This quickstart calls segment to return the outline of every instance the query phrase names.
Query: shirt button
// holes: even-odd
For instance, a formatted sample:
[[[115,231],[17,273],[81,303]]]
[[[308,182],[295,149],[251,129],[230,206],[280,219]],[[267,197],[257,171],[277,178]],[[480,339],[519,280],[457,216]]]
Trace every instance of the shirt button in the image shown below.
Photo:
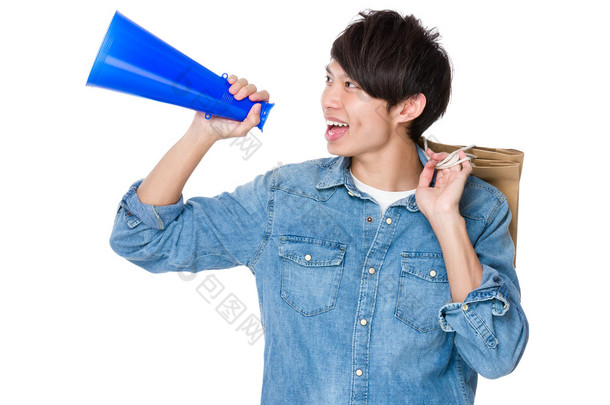
[[[370,223],[373,221],[373,218],[369,216],[369,217],[366,218],[366,220],[369,224]]]
[[[310,256],[312,255],[306,254],[305,256],[305,260],[308,261],[310,261],[312,257]]]
[[[369,273],[369,274],[373,275],[375,272],[375,270],[372,266],[371,269],[370,267],[368,271]]]
[[[468,307],[469,308],[467,304],[465,304],[462,306],[462,310],[464,311],[468,311]]]
[[[350,196],[354,196],[354,194],[350,191],[348,191],[348,193]]]
[[[437,273],[435,270],[431,270],[429,274],[431,278],[432,277],[434,277],[438,274]]]
[[[386,222],[389,226],[392,222],[392,219],[388,217],[386,220]]]
[[[357,369],[356,371],[356,375],[358,376],[362,376],[363,372],[361,369]]]
[[[363,327],[364,326],[367,324],[367,320],[365,319],[361,319],[360,323]]]

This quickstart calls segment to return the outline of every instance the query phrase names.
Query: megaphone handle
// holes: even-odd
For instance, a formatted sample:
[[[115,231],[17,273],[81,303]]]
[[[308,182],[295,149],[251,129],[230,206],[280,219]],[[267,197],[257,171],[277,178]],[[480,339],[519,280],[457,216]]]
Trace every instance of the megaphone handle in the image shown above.
[[[206,112],[205,114],[205,118],[208,120],[211,119],[212,115],[212,114]],[[227,73],[223,73],[221,76],[222,78],[227,79],[229,75]]]

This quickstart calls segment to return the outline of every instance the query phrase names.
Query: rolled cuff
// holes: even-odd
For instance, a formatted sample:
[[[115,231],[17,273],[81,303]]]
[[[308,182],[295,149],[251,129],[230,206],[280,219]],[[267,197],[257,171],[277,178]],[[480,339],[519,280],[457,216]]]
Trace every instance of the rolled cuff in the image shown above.
[[[483,274],[480,287],[470,292],[463,303],[448,303],[439,309],[439,322],[442,329],[446,332],[466,332],[466,329],[474,329],[481,339],[491,348],[495,347],[498,342],[493,329],[493,316],[503,316],[510,308],[510,298],[507,286],[503,283],[502,278],[496,270],[483,264]]]
[[[120,206],[124,208],[126,212],[126,217],[129,227],[133,228],[141,222],[152,228],[163,230],[181,214],[184,208],[183,198],[182,195],[177,203],[165,206],[159,206],[146,204],[141,202],[137,194],[137,189],[143,181],[143,178],[132,184],[132,185],[121,201]]]

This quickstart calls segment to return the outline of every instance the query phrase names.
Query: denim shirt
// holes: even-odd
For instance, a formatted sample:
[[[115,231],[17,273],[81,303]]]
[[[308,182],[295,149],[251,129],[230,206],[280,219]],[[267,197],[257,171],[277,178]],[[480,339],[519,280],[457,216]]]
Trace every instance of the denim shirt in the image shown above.
[[[390,204],[383,216],[375,200],[355,187],[349,171],[350,157],[329,157],[278,167],[229,192],[212,197],[199,197],[165,207],[142,204],[135,192],[141,181],[135,183],[121,201],[110,240],[112,248],[121,256],[151,272],[194,271],[247,266],[255,276],[265,342],[261,405],[464,404],[473,404],[478,374],[493,379],[510,373],[518,363],[528,340],[528,323],[520,303],[520,289],[513,264],[514,248],[508,229],[511,217],[506,198],[496,188],[471,175],[466,183],[460,205],[470,239],[483,268],[482,283],[461,302],[451,302],[447,273],[440,245],[426,217],[419,211],[414,194]],[[417,149],[424,164],[423,150]]]

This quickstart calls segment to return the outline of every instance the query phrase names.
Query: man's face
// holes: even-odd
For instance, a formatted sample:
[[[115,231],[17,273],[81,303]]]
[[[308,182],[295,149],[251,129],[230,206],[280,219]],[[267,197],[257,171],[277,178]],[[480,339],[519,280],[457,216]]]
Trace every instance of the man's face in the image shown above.
[[[360,85],[347,76],[344,70],[334,59],[327,67],[326,85],[322,95],[321,103],[327,124],[331,121],[347,125],[346,126],[328,125],[325,136],[329,153],[342,156],[354,156],[382,152],[384,147],[388,147],[388,141],[392,133],[396,128],[386,110],[387,102],[384,100],[372,98],[360,88]]]

